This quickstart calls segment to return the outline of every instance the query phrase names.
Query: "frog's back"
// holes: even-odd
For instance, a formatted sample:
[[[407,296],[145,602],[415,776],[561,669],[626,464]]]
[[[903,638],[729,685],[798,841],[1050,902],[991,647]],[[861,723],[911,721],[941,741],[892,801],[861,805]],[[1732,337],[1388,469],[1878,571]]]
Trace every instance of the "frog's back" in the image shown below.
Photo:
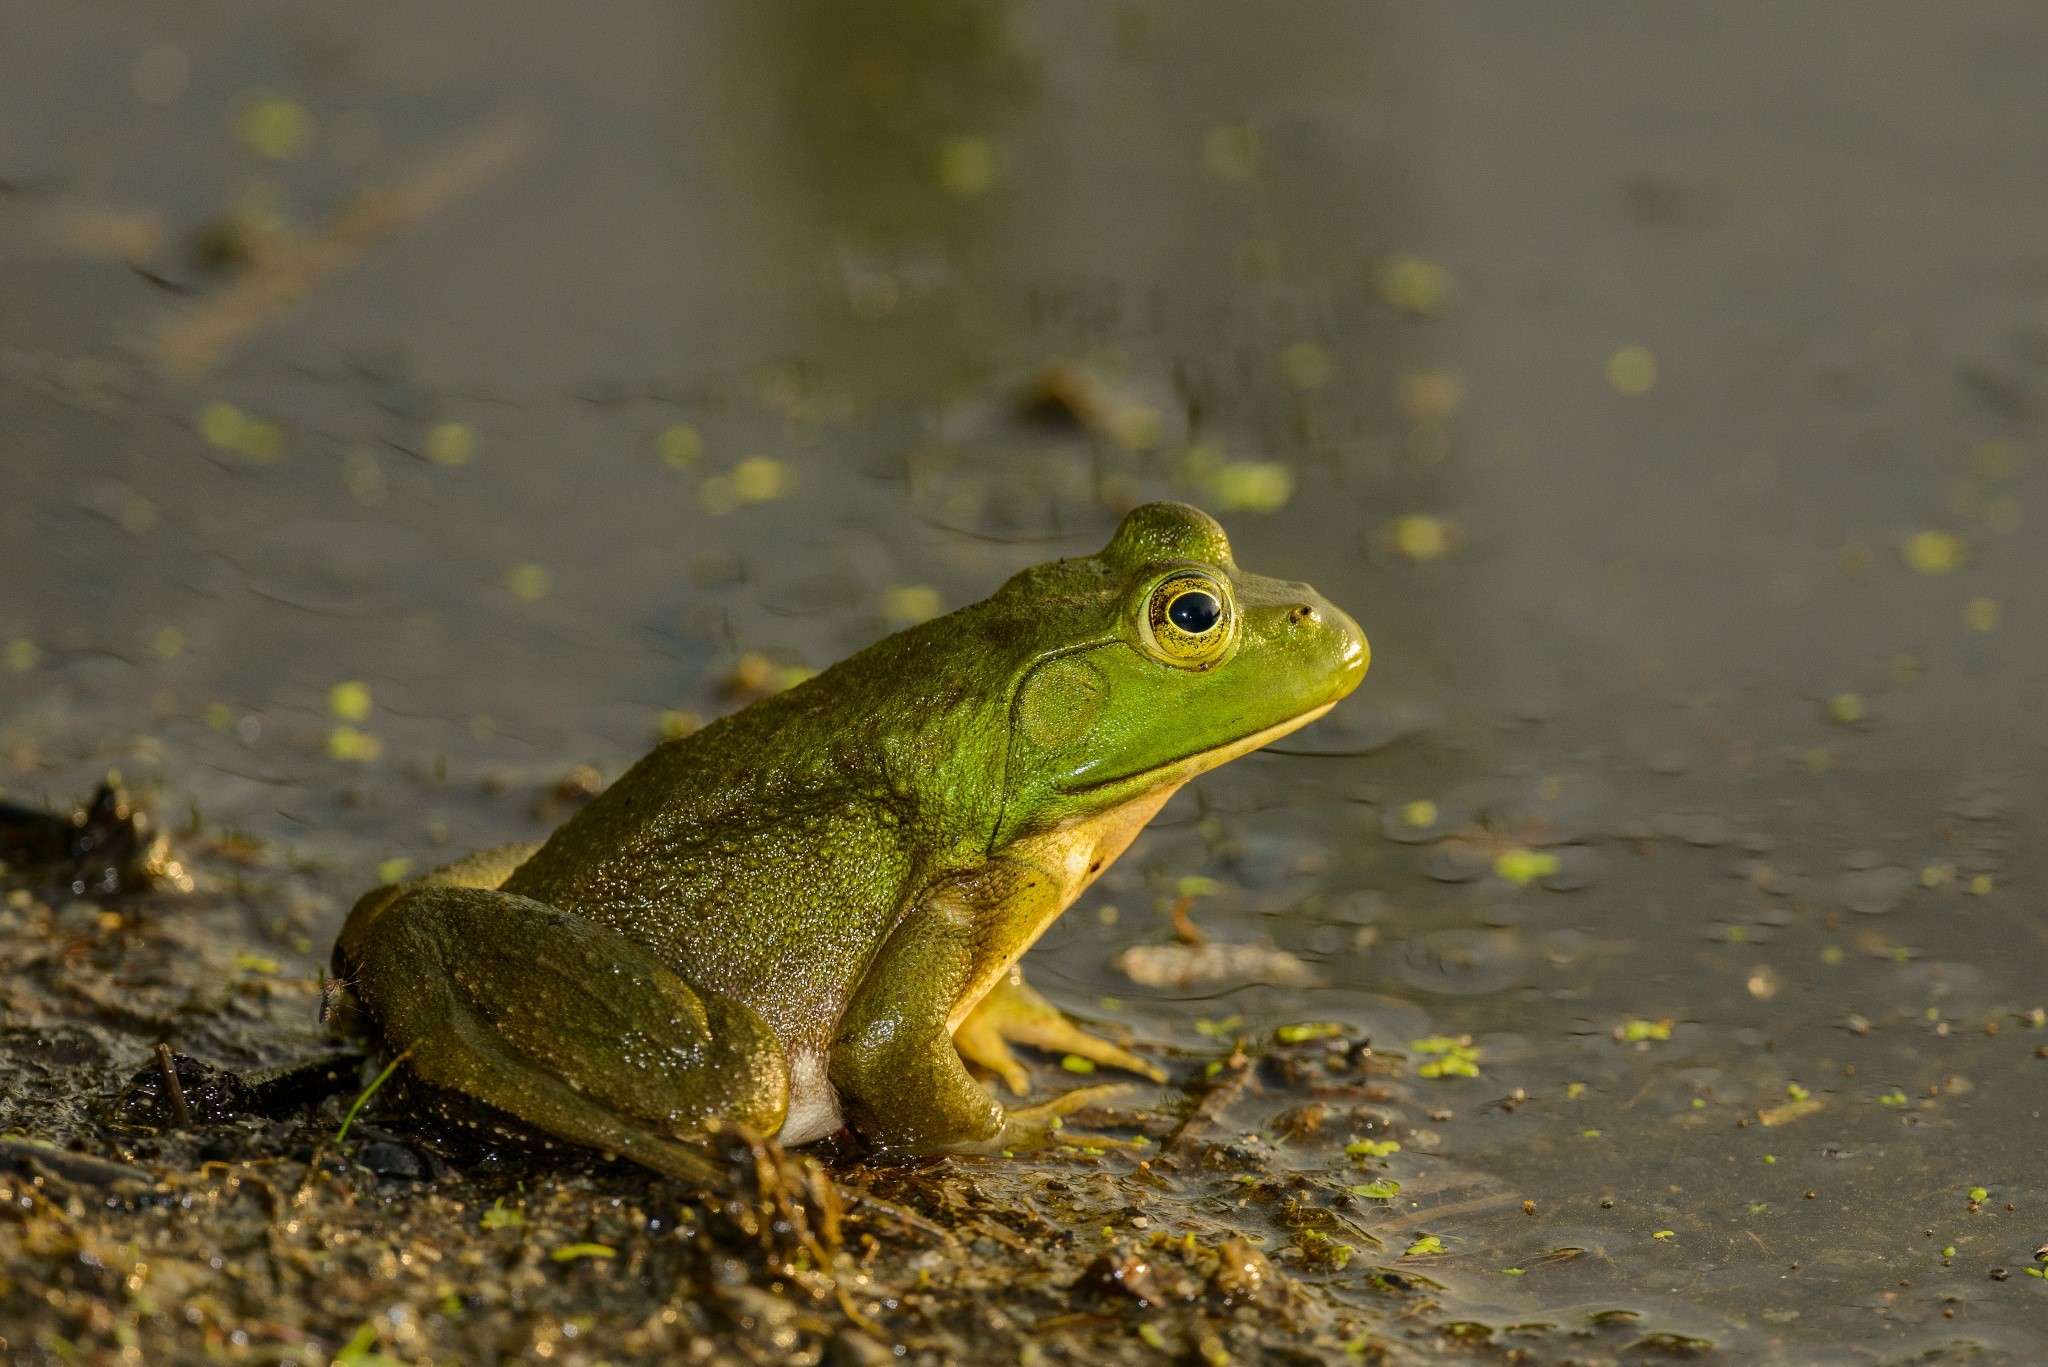
[[[1004,728],[982,713],[1002,718],[1008,701],[907,634],[886,640],[800,686],[652,751],[557,831],[504,887],[603,923],[653,950],[691,981],[735,995],[758,1009],[779,1034],[808,1027],[836,1010],[904,901],[932,871],[970,856],[993,820],[983,796],[1000,786]]]

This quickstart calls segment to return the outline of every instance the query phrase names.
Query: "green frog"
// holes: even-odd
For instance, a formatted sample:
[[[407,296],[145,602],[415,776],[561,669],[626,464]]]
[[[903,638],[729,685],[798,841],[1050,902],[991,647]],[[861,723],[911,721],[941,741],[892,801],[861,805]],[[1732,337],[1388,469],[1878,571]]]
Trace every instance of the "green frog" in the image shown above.
[[[1060,1051],[1164,1082],[1152,1062],[1080,1030],[1022,980],[1018,959],[1188,780],[1316,719],[1360,683],[1370,651],[1358,624],[1307,586],[1240,571],[1221,526],[1192,506],[1154,502],[1129,513],[1103,552],[1024,569],[985,600],[888,637],[802,683],[655,749],[541,843],[486,851],[415,880],[372,890],[353,907],[334,949],[334,974],[348,986],[350,1019],[405,1064],[407,1083],[508,1116],[519,1126],[686,1177],[701,1173],[704,1135],[729,1123],[797,1145],[850,1127],[875,1149],[908,1154],[997,1150],[1043,1137],[1100,1087],[1006,1110],[967,1066],[980,1065],[1022,1096],[1030,1083],[1012,1045]]]

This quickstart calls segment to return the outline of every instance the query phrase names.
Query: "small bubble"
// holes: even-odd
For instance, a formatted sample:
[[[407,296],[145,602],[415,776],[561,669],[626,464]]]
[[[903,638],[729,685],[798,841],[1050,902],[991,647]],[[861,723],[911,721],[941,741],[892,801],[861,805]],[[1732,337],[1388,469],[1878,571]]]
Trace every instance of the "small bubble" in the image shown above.
[[[1982,632],[1994,631],[2001,623],[2003,614],[2001,606],[1997,601],[1988,597],[1977,597],[1966,604],[1963,610],[1963,620],[1970,629]]]
[[[171,660],[182,654],[185,648],[185,639],[181,631],[175,626],[165,626],[156,633],[153,639],[153,648],[158,657],[165,660]]]
[[[1829,701],[1828,708],[1830,714],[1835,721],[1845,724],[1853,724],[1863,720],[1868,716],[1866,703],[1859,693],[1852,692],[1845,692],[1834,695]]]
[[[35,668],[40,659],[41,653],[35,642],[26,638],[16,638],[9,642],[6,651],[6,662],[10,672],[23,673]]]

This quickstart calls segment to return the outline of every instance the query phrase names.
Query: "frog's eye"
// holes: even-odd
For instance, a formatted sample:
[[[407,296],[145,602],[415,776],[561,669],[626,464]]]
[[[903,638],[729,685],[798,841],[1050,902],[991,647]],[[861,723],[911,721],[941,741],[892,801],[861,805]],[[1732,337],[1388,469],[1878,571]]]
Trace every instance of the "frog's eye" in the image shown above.
[[[1157,585],[1149,594],[1143,616],[1146,642],[1164,662],[1186,668],[1199,668],[1214,663],[1225,652],[1233,636],[1233,612],[1230,594],[1216,579],[1195,571],[1178,572]]]

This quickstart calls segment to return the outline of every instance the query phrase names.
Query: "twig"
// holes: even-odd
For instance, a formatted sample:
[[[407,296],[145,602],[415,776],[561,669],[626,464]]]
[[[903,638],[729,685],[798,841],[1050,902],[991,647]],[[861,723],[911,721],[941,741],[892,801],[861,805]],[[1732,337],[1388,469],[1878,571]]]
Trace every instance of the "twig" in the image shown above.
[[[176,1125],[181,1128],[191,1127],[192,1115],[179,1078],[177,1074],[171,1049],[167,1043],[160,1042],[153,1048],[165,1084],[167,1094]]]
[[[1256,1060],[1246,1054],[1241,1040],[1228,1062],[1233,1071],[1209,1090],[1186,1119],[1162,1147],[1161,1160],[1171,1159],[1206,1133],[1238,1098],[1256,1071]]]
[[[509,115],[483,127],[428,160],[387,190],[362,193],[325,228],[311,236],[286,242],[189,313],[165,325],[154,340],[153,355],[157,370],[173,379],[189,382],[205,377],[238,344],[331,278],[357,262],[375,244],[438,213],[479,190],[525,159],[537,143],[538,128],[531,118]]]
[[[842,1199],[851,1209],[865,1205],[894,1218],[909,1228],[950,1246],[958,1248],[960,1241],[954,1233],[903,1206],[879,1197],[870,1192],[843,1186],[838,1189]]]

